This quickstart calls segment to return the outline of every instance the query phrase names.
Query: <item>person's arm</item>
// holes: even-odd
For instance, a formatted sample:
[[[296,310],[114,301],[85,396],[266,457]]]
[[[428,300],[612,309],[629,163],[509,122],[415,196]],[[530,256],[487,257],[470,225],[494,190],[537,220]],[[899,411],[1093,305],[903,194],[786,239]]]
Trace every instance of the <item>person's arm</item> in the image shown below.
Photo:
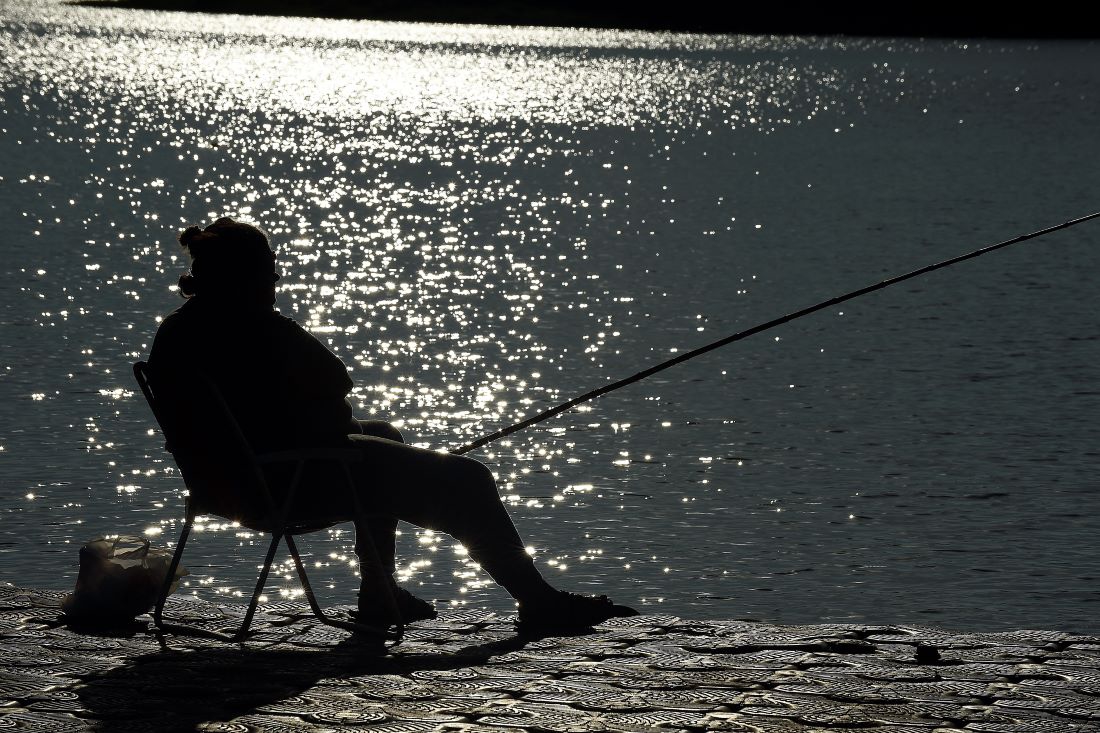
[[[191,331],[187,315],[177,311],[164,318],[156,332],[147,362],[150,382],[159,411],[158,422],[162,417],[169,422],[161,427],[170,430],[174,428],[184,432],[201,428],[203,417],[201,410],[205,404],[197,403],[191,386],[198,370]],[[179,446],[174,445],[175,436],[165,433],[166,448],[174,454]]]
[[[154,336],[153,344],[147,361],[151,371],[156,372],[166,371],[179,363],[183,355],[180,318],[174,313],[163,319]]]
[[[291,333],[292,342],[288,376],[290,393],[295,396],[296,422],[295,429],[302,443],[327,443],[344,437],[350,432],[358,432],[358,426],[353,419],[352,407],[347,397],[354,385],[343,362],[323,344],[294,322]]]

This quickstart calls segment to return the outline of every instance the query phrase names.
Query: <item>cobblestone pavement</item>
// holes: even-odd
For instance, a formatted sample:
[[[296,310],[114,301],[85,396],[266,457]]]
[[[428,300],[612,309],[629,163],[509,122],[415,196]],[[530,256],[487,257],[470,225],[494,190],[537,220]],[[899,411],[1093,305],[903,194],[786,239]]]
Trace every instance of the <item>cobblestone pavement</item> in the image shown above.
[[[130,629],[110,634],[80,634],[56,624],[61,594],[0,586],[0,730],[27,731],[473,731],[730,731],[776,733],[855,729],[886,733],[929,733],[964,730],[991,733],[1059,733],[1100,730],[1100,638],[1045,631],[961,634],[923,627],[859,625],[776,626],[738,621],[699,621],[652,615],[613,621],[586,635],[527,640],[515,636],[510,618],[484,613],[444,613],[439,620],[414,624],[398,648],[381,657],[365,641],[311,621],[303,604],[270,604],[257,618],[258,633],[244,645],[149,633],[148,617]],[[243,608],[174,600],[168,610],[212,623],[240,618]]]

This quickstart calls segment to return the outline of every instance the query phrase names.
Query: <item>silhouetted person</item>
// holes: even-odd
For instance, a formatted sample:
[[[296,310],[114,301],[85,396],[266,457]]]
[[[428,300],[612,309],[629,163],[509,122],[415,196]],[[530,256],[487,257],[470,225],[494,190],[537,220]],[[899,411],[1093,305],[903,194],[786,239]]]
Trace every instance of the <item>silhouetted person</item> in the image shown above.
[[[274,310],[277,268],[266,234],[253,226],[223,217],[204,229],[189,226],[178,238],[191,257],[191,270],[178,280],[185,303],[164,319],[156,334],[148,363],[154,379],[173,379],[173,389],[185,391],[188,380],[202,374],[217,386],[251,446],[257,453],[300,448],[352,446],[362,453],[362,461],[351,463],[354,482],[366,516],[357,516],[345,483],[318,466],[299,494],[291,515],[324,516],[356,522],[356,553],[365,560],[365,543],[373,540],[392,581],[395,564],[395,532],[398,519],[451,535],[464,545],[472,558],[518,601],[521,629],[584,627],[618,616],[637,613],[602,597],[583,596],[554,589],[538,572],[499,497],[491,471],[476,460],[405,445],[398,430],[387,422],[355,420],[347,396],[354,386],[342,361],[294,321]],[[435,617],[433,605],[393,585],[399,609],[406,622]],[[379,624],[387,621],[361,585],[359,617]]]

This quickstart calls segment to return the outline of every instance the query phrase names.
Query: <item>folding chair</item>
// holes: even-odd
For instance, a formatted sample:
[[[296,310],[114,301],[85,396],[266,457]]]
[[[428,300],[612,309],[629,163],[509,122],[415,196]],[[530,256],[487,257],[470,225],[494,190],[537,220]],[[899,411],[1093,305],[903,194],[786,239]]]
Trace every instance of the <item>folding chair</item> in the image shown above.
[[[188,490],[185,523],[153,614],[155,626],[162,631],[211,637],[233,642],[243,641],[247,635],[280,540],[285,538],[311,611],[323,624],[368,634],[397,643],[403,635],[403,623],[372,540],[357,542],[371,557],[361,559],[361,574],[371,573],[378,582],[379,600],[395,623],[393,629],[334,618],[321,609],[309,582],[293,536],[326,529],[347,519],[289,517],[307,465],[311,462],[328,462],[338,467],[357,514],[362,512],[349,464],[360,460],[359,452],[352,449],[306,449],[254,454],[219,390],[211,380],[188,373],[186,387],[166,378],[162,384],[144,361],[133,366],[135,377],[166,439],[166,448],[174,457]],[[231,634],[164,620],[163,609],[195,518],[199,515],[214,515],[237,521],[244,527],[273,536],[240,629]],[[262,467],[282,463],[293,467],[292,477],[279,506]]]

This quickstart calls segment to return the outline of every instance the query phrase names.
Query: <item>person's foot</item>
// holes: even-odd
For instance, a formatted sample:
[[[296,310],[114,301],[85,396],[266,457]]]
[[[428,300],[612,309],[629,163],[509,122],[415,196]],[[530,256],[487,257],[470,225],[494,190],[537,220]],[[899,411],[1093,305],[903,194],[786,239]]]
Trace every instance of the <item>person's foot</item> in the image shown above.
[[[588,596],[556,590],[551,596],[536,602],[520,603],[516,626],[522,633],[539,633],[585,629],[616,617],[639,616],[639,612],[631,607],[615,604],[605,596]]]
[[[433,604],[416,596],[404,588],[395,585],[393,593],[404,623],[409,623],[421,620],[429,620],[437,618],[438,613]]]
[[[414,595],[402,587],[393,584],[391,590],[403,623],[408,624],[416,621],[433,619],[439,616],[434,606],[429,602]],[[394,622],[389,617],[384,606],[379,600],[366,607],[350,612],[352,618],[363,623],[379,626],[385,626]]]

